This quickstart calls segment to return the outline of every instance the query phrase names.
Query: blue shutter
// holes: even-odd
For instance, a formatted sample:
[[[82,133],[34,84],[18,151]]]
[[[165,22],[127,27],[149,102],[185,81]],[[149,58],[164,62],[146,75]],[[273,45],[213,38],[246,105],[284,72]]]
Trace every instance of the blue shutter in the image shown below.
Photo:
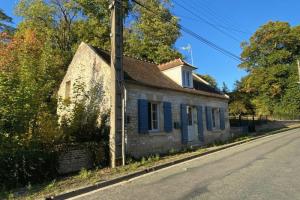
[[[167,132],[172,132],[172,110],[171,103],[169,102],[165,102],[163,103],[164,113],[164,131]]]
[[[208,131],[212,131],[212,108],[207,106],[206,109],[206,126]]]
[[[148,101],[144,99],[138,99],[138,132],[143,134],[148,133]]]
[[[187,105],[183,104],[181,104],[181,126],[182,138],[182,142],[183,144],[187,144],[188,140],[188,130],[187,115]]]
[[[199,140],[203,142],[204,142],[204,134],[203,123],[203,119],[202,114],[203,116],[202,106],[197,106],[197,111],[198,127],[198,132]]]
[[[223,130],[225,129],[225,109],[224,108],[220,108],[220,129]]]

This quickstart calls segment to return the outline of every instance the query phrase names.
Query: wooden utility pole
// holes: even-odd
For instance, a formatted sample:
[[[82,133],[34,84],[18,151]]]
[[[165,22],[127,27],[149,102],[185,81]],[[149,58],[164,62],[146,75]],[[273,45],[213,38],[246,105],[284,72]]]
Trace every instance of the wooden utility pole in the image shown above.
[[[298,82],[300,85],[300,63],[298,58],[297,60],[298,69],[299,77],[299,82]]]
[[[123,99],[124,99],[123,94],[123,47],[123,27],[122,4],[122,0],[111,0],[111,6],[110,4],[111,14],[111,91],[111,102],[110,125],[110,145],[111,167],[113,168],[120,164],[124,164],[123,154],[124,144],[123,140],[124,136],[123,119],[124,118],[123,113],[124,106]]]

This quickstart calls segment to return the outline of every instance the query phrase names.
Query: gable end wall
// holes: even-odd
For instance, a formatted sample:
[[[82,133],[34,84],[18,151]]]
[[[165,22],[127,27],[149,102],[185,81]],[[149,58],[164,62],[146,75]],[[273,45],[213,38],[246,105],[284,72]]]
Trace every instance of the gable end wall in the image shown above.
[[[66,82],[71,81],[71,87],[70,98],[71,102],[74,102],[74,83],[83,83],[85,86],[85,90],[88,91],[93,84],[103,84],[103,98],[102,102],[100,106],[100,114],[109,112],[110,104],[110,68],[108,64],[104,62],[102,58],[97,55],[91,47],[82,42],[74,56],[70,65],[69,66],[65,76],[60,86],[58,93],[58,99],[65,99]],[[72,108],[72,105],[67,108],[58,108],[57,112],[59,116],[66,115],[69,113]]]

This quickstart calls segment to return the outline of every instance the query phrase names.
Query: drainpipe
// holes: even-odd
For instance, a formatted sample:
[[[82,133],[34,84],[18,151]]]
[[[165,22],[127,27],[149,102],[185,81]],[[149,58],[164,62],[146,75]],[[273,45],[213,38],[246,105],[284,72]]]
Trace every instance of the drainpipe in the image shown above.
[[[127,95],[127,91],[124,83],[123,85],[123,93],[124,91],[123,96],[124,94],[122,101],[122,109],[123,107],[122,112],[122,165],[124,166],[126,162],[126,135],[125,133],[126,129],[125,131],[126,121],[126,109]]]

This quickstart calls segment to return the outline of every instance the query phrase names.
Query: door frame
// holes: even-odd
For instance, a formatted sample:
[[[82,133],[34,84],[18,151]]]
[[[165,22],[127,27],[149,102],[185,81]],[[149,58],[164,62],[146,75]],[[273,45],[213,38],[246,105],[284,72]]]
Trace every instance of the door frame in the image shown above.
[[[187,122],[188,128],[187,126],[188,136],[188,142],[191,142],[198,141],[198,124],[197,119],[198,121],[197,114],[197,107],[192,105],[187,105],[187,111],[186,109],[187,115]]]

